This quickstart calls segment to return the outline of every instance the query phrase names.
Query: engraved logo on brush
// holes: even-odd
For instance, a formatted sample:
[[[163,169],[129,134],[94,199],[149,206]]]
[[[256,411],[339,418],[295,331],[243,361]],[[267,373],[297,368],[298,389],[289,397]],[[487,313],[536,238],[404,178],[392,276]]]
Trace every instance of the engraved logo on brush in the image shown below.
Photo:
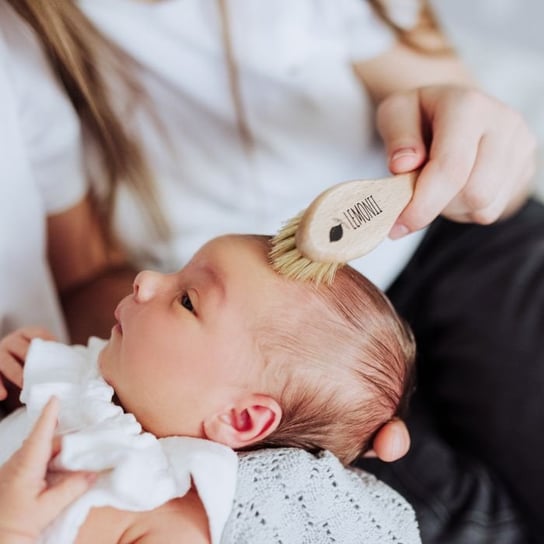
[[[376,201],[374,197],[371,195],[362,200],[357,202],[352,206],[344,210],[343,214],[349,225],[354,230],[359,228],[364,224],[369,222],[383,212],[383,211]]]
[[[364,224],[369,222],[383,212],[382,208],[378,204],[374,197],[371,195],[362,200],[357,202],[352,206],[344,210],[343,214],[347,222],[347,226],[355,230],[359,228]],[[342,224],[346,225],[346,222],[342,220],[338,220],[338,224],[333,226],[329,231],[329,243],[337,242],[341,240],[344,234],[343,228]]]

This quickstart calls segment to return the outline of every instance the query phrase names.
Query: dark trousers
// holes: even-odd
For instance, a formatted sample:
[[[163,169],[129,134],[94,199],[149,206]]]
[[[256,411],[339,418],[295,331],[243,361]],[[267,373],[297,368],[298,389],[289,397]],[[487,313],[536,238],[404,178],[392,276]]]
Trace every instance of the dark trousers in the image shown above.
[[[413,447],[403,460],[390,464],[368,459],[358,463],[400,491],[416,508],[424,543],[457,544],[544,542],[544,205],[531,200],[518,214],[504,221],[488,226],[457,224],[440,218],[431,226],[414,257],[387,293],[399,311],[413,327],[418,345],[417,387],[408,421]]]

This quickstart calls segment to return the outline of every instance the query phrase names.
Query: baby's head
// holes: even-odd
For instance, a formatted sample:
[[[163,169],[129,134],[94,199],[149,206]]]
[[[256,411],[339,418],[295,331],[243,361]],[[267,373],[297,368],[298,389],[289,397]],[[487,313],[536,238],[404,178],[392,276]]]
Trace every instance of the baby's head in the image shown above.
[[[373,436],[382,425],[393,417],[404,415],[412,387],[415,346],[411,331],[399,317],[384,294],[372,283],[350,266],[339,269],[331,286],[295,282],[288,279],[284,288],[290,305],[277,304],[271,320],[257,324],[255,335],[269,374],[278,376],[274,393],[282,409],[282,418],[276,430],[265,439],[263,445],[274,446],[297,446],[308,450],[328,448],[347,464],[371,446]]]
[[[169,275],[143,271],[135,280],[133,293],[121,301],[116,311],[117,322],[109,342],[100,355],[100,366],[105,379],[113,386],[123,407],[134,414],[145,429],[159,436],[185,435],[211,439],[238,449],[262,446],[299,446],[310,450],[329,449],[345,462],[351,461],[367,447],[376,431],[404,407],[410,385],[414,354],[413,338],[382,293],[351,267],[342,267],[331,287],[293,281],[275,273],[268,263],[269,239],[261,236],[230,236],[219,237],[206,244],[183,270]]]

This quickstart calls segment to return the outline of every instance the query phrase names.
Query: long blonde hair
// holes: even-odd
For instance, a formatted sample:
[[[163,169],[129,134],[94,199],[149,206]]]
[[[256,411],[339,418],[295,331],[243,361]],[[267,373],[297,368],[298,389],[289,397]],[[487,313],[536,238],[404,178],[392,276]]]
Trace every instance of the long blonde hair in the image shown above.
[[[388,4],[388,0],[367,0],[377,15],[387,26],[393,30],[399,41],[405,45],[422,53],[437,55],[445,55],[452,54],[454,51],[447,39],[431,5],[428,0],[419,0],[419,12],[413,26],[407,27],[402,26],[396,22],[390,11]]]
[[[103,223],[105,233],[111,242],[111,225],[117,190],[120,183],[125,183],[139,196],[152,224],[160,235],[165,235],[168,228],[160,210],[150,169],[140,146],[123,125],[111,104],[108,87],[104,75],[105,69],[117,76],[120,83],[125,85],[128,91],[134,95],[140,91],[127,74],[125,67],[131,62],[119,49],[102,35],[83,14],[72,0],[5,0],[33,29],[41,42],[55,74],[62,85],[81,121],[83,129],[92,140],[98,149],[102,167],[101,172],[105,177],[105,193],[101,199],[95,198]]]

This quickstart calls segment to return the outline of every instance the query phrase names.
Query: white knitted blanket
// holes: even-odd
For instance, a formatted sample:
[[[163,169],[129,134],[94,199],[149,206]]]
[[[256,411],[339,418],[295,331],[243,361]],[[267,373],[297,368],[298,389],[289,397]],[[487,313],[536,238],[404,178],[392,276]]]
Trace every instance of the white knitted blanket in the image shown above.
[[[345,469],[332,454],[324,452],[316,456],[302,450],[287,449],[263,450],[239,454],[238,487],[232,512],[224,530],[221,544],[421,544],[419,532],[413,509],[400,495],[368,473],[355,469]]]

